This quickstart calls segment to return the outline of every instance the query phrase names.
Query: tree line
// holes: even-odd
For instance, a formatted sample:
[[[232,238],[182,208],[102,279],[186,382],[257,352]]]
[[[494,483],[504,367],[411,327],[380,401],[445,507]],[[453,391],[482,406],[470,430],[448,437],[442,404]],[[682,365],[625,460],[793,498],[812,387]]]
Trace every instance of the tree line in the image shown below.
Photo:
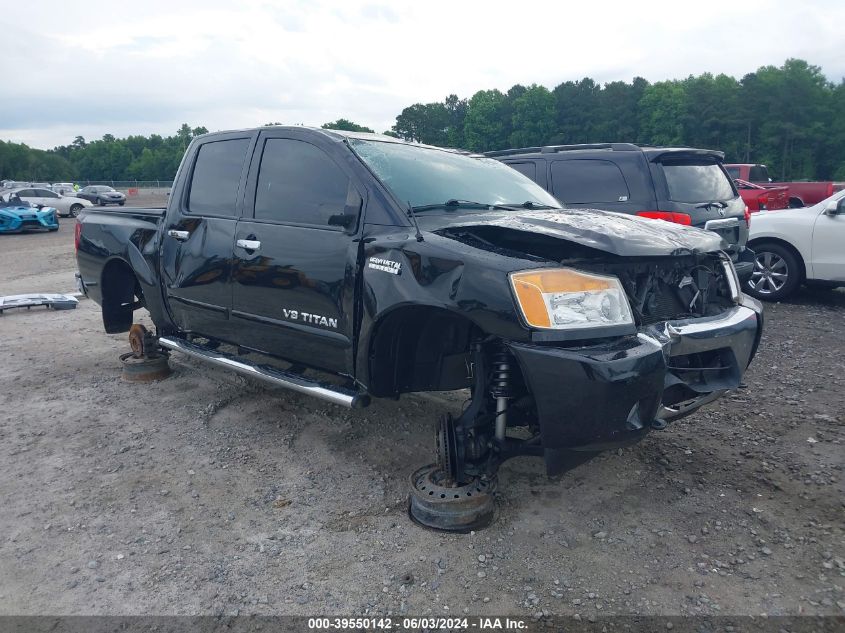
[[[616,81],[600,85],[590,78],[564,82],[551,89],[538,85],[515,85],[505,92],[496,89],[480,90],[467,99],[451,94],[441,102],[414,104],[404,108],[387,134],[432,145],[460,148],[474,152],[539,145],[608,142],[629,142],[659,145],[681,145],[723,150],[729,162],[767,163],[772,174],[785,179],[845,179],[845,79],[833,84],[823,74],[820,68],[798,59],[789,59],[781,66],[764,66],[740,79],[711,73],[652,83],[638,76],[630,82]],[[206,128],[183,124],[174,136],[131,136],[119,139],[109,134],[89,143],[79,135],[72,144],[48,150],[33,149],[25,145],[0,141],[0,176],[20,180],[172,180],[186,147],[194,136],[208,132]],[[374,130],[343,118],[322,125],[326,128],[370,132]]]
[[[551,90],[539,85],[515,85],[504,93],[496,89],[479,91],[466,100],[450,94],[443,102],[410,105],[399,114],[391,131],[402,138],[435,145],[445,145],[479,152],[509,148],[559,144],[618,142],[707,148],[725,151],[727,162],[750,162],[768,164],[771,174],[786,179],[845,179],[845,79],[836,84],[826,78],[819,67],[797,59],[788,59],[781,67],[764,66],[738,80],[724,74],[707,73],[682,79],[651,83],[639,77],[629,82],[616,81],[600,85],[590,78],[563,82]]]

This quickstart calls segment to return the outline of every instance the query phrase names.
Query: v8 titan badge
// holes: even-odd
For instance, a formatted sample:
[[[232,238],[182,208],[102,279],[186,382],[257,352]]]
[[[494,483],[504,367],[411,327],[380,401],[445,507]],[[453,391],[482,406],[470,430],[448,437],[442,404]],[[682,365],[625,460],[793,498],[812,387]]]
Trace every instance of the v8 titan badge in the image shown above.
[[[370,257],[368,260],[368,268],[385,272],[395,275],[401,274],[402,264],[399,262],[392,260],[374,257]]]

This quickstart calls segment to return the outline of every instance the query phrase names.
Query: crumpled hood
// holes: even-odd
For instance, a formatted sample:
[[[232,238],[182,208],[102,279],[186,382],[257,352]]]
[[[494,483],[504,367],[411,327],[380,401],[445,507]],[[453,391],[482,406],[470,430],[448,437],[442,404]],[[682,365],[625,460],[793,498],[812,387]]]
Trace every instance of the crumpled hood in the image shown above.
[[[558,238],[620,256],[674,256],[718,251],[727,246],[716,233],[664,221],[593,209],[564,209],[560,210],[513,212],[489,212],[477,214],[458,214],[444,221],[444,216],[436,216],[445,225],[436,228],[483,227],[495,227],[549,236]],[[420,223],[428,225],[433,218],[424,218],[420,214]]]

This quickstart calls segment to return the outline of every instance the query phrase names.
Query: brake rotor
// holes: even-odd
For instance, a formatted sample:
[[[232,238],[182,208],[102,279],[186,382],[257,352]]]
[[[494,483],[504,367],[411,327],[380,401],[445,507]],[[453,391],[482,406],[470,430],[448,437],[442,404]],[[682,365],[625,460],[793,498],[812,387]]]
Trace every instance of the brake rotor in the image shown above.
[[[141,358],[145,356],[146,352],[146,341],[148,334],[147,328],[140,324],[134,324],[130,327],[129,334],[129,343],[135,358]]]
[[[441,416],[438,422],[438,427],[436,435],[436,444],[435,449],[437,465],[447,479],[453,483],[458,481],[457,439],[454,421],[451,415],[447,413]]]
[[[411,489],[409,503],[409,514],[412,520],[425,527],[439,531],[464,533],[486,527],[493,520],[495,508],[493,498],[498,478],[484,479],[475,476],[465,484],[458,485],[442,471],[439,464],[432,464],[415,471],[411,476],[410,481]]]

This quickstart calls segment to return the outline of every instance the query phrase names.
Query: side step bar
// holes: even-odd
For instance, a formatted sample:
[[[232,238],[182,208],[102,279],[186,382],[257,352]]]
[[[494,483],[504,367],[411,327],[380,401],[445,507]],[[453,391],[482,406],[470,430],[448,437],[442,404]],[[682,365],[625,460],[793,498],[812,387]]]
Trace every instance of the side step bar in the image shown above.
[[[362,408],[371,404],[369,395],[314,380],[267,365],[259,365],[245,362],[223,352],[206,348],[179,338],[161,336],[158,340],[159,345],[169,350],[178,351],[216,366],[234,371],[242,375],[254,378],[275,386],[280,386],[296,392],[316,397],[332,403],[350,408]]]

